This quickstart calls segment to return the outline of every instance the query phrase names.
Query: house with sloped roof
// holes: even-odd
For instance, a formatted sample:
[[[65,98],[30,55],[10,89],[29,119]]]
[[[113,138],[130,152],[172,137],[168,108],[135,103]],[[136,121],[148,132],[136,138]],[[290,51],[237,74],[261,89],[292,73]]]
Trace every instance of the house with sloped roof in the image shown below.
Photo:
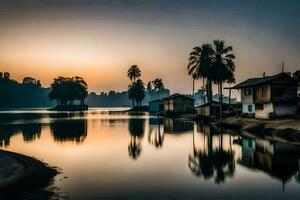
[[[149,112],[152,113],[157,113],[164,110],[164,100],[162,99],[156,99],[158,100],[149,101]]]
[[[194,98],[193,98],[189,96],[176,93],[174,94],[169,96],[165,98],[164,99],[164,110],[166,111],[170,111],[176,113],[192,113],[195,111],[194,106],[194,102],[195,102]]]
[[[240,83],[231,88],[240,90],[241,94],[242,112],[255,116],[255,118],[265,119],[269,119],[274,117],[278,117],[295,115],[297,112],[297,82],[287,73],[282,73],[271,76],[267,76],[256,78],[247,79],[247,80]]]

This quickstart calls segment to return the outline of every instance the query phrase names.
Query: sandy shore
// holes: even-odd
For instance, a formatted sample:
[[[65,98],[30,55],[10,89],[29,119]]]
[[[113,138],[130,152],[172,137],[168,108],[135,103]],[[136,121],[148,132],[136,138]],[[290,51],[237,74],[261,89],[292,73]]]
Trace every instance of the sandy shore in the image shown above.
[[[34,158],[19,154],[11,152],[0,150],[0,199],[23,199],[21,200],[29,199],[51,199],[54,195],[53,189],[48,188],[53,182],[54,177],[59,173],[57,169],[50,167],[46,164]]]

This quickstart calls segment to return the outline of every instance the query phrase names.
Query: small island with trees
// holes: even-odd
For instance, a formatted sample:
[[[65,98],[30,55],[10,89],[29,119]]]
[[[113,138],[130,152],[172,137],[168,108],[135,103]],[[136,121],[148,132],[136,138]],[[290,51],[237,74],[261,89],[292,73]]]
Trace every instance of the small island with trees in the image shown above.
[[[54,108],[48,109],[50,110],[61,111],[83,111],[88,109],[88,106],[84,103],[84,99],[87,97],[88,93],[87,89],[87,85],[84,79],[82,78],[77,76],[73,77],[64,77],[60,76],[60,77],[54,79],[54,81],[51,85],[51,90],[49,94],[49,99],[52,100],[56,100],[57,104]],[[75,102],[80,102],[76,104]]]

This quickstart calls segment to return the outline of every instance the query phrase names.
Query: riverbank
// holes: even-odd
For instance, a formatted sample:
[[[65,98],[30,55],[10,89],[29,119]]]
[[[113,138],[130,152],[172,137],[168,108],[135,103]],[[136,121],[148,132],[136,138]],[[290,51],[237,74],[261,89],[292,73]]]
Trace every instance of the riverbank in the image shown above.
[[[300,120],[291,118],[291,119],[266,120],[255,119],[230,117],[222,121],[221,125],[230,129],[236,129],[240,130],[257,137],[261,137],[276,141],[291,143],[295,144],[300,145]]]
[[[54,190],[48,187],[53,183],[54,177],[60,172],[55,168],[51,167],[44,163],[38,160],[31,157],[11,152],[0,150],[0,193],[1,199],[20,199],[24,200],[29,199],[51,199],[54,195]]]

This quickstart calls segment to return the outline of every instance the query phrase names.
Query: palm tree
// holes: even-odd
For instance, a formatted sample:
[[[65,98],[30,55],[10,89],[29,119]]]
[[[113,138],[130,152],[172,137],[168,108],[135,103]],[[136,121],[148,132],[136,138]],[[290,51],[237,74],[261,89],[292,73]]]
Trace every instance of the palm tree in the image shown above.
[[[147,92],[151,92],[152,90],[152,84],[150,80],[147,84],[146,88]]]
[[[223,99],[222,86],[223,82],[227,81],[228,82],[233,82],[235,81],[234,77],[235,65],[234,61],[235,57],[233,53],[232,54],[233,49],[232,46],[225,47],[225,42],[221,40],[214,40],[214,45],[212,51],[212,63],[213,69],[212,78],[214,82],[218,84],[219,90],[220,91],[219,95],[220,101],[219,99],[220,107],[220,119],[222,119],[222,109]]]
[[[207,83],[207,88],[208,102],[211,103],[212,99],[212,69],[211,60],[212,48],[210,44],[204,44],[200,47],[194,47],[192,52],[190,54],[189,59],[189,63],[187,68],[188,70],[188,74],[198,79],[202,78],[203,80],[206,79]]]
[[[144,84],[142,80],[138,79],[136,82],[135,86],[136,88],[135,87],[136,92],[135,96],[136,102],[138,106],[141,106],[142,101],[145,97],[145,89]]]
[[[136,65],[132,65],[128,70],[127,75],[131,81],[131,82],[135,82],[135,80],[141,76],[141,72],[140,68]]]
[[[157,90],[158,98],[159,101],[159,94],[161,89],[164,88],[164,83],[163,85],[162,79],[156,79],[152,82],[154,86],[155,91],[156,90]]]
[[[145,89],[144,84],[142,80],[139,79],[135,82],[134,82],[128,86],[128,93],[129,99],[132,99],[133,108],[134,106],[134,100],[137,104],[137,106],[140,106],[142,101],[145,97]]]

